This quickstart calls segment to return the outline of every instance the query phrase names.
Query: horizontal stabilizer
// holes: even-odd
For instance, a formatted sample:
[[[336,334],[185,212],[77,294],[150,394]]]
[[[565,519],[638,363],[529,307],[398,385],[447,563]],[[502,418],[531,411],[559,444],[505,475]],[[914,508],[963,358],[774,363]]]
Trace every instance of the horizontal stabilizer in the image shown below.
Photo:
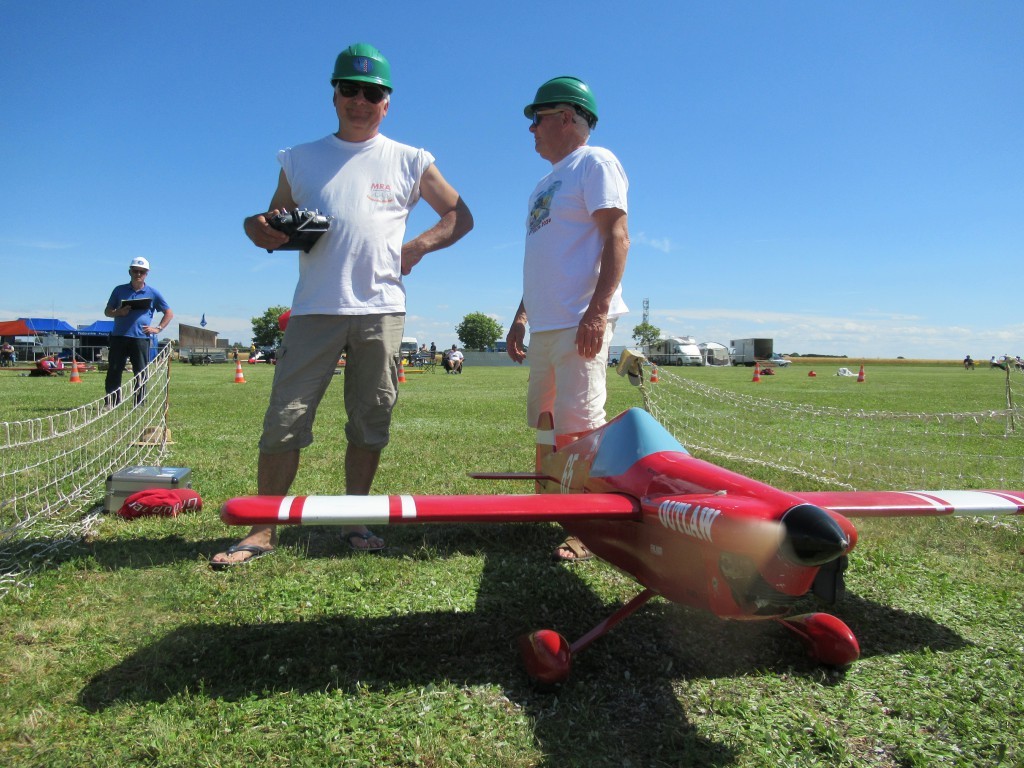
[[[433,496],[396,495],[384,496],[252,496],[229,499],[221,507],[221,520],[232,525],[272,525],[293,524],[324,525],[381,525],[411,523],[472,523],[557,522],[579,519],[621,520],[640,519],[640,504],[627,495],[604,493],[568,494]]]
[[[1024,514],[1024,492],[991,490],[939,490],[935,491],[847,491],[794,493],[811,504],[827,508],[848,517],[942,516],[946,515],[963,516]]]

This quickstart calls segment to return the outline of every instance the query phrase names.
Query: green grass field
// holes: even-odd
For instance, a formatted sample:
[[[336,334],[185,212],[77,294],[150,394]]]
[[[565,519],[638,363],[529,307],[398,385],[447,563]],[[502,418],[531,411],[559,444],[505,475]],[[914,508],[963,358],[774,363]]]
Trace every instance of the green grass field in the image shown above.
[[[234,367],[173,365],[169,422],[173,441],[164,464],[192,467],[194,485],[207,503],[203,513],[172,519],[104,520],[97,537],[36,571],[31,588],[12,591],[0,604],[0,764],[15,766],[650,766],[1018,766],[1024,764],[1024,529],[1018,520],[863,521],[847,578],[848,597],[835,610],[859,637],[864,657],[844,673],[817,668],[783,629],[766,622],[728,622],[657,599],[578,657],[571,680],[555,692],[533,688],[520,667],[514,640],[524,632],[549,626],[576,638],[638,592],[635,583],[604,563],[556,564],[549,555],[561,537],[556,525],[407,526],[379,529],[390,546],[381,556],[352,554],[330,528],[287,528],[276,553],[244,568],[213,573],[206,560],[242,534],[218,521],[217,507],[225,498],[254,492],[257,441],[273,368],[244,365],[246,385],[234,384]],[[468,368],[464,375],[410,374],[402,388],[390,446],[383,454],[376,493],[528,492],[522,483],[472,481],[466,470],[532,469],[534,433],[524,425],[526,369]],[[996,372],[916,365],[872,365],[862,385],[825,377],[845,361],[835,361],[813,385],[797,364],[752,389],[749,369],[685,371],[725,390],[834,407],[938,412],[1001,408],[1005,398]],[[90,371],[81,385],[0,374],[0,418],[8,421],[43,416],[102,396],[102,375]],[[294,493],[340,493],[344,439],[339,387],[332,386],[319,415],[316,443],[305,452]],[[636,389],[611,374],[609,413],[640,404]],[[1018,435],[1007,444],[1023,456]]]

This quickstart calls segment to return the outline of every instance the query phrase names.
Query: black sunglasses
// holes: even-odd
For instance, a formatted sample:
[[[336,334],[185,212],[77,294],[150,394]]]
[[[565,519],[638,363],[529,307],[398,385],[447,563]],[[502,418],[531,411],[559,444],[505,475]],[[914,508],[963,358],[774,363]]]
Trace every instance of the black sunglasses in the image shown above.
[[[534,111],[531,119],[532,125],[536,127],[540,124],[543,117],[549,115],[558,114],[569,110],[562,108],[553,108],[551,109],[541,109]]]
[[[543,108],[535,109],[530,119],[534,127],[538,126],[544,116],[569,111],[569,106],[579,116],[583,118],[592,130],[596,124],[596,119],[585,110],[576,105],[568,105],[565,107],[559,107],[553,106],[549,108]]]
[[[387,93],[385,89],[378,85],[341,81],[334,81],[340,95],[346,98],[353,98],[361,91],[365,100],[372,104],[378,104],[386,97]]]

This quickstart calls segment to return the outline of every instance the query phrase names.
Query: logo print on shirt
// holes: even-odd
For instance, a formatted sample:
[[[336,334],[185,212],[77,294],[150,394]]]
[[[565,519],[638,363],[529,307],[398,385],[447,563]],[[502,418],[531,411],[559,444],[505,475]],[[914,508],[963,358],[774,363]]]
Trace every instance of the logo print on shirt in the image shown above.
[[[533,234],[550,221],[550,210],[552,201],[557,190],[562,186],[562,182],[559,180],[554,182],[534,200],[528,219],[528,234]]]
[[[368,195],[368,199],[374,202],[383,203],[390,203],[394,202],[395,198],[391,188],[390,184],[377,182],[373,182],[370,186],[370,190]]]

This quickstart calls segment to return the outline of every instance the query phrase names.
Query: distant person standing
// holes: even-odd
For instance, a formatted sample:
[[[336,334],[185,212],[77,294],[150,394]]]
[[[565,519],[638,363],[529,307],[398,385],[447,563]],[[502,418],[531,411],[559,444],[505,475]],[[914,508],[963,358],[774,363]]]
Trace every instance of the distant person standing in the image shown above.
[[[173,317],[173,312],[159,291],[145,283],[151,266],[145,257],[134,257],[129,264],[130,282],[114,287],[104,311],[105,316],[114,319],[114,327],[111,333],[105,388],[108,406],[117,405],[120,400],[119,394],[124,370],[128,361],[132,364],[133,374],[136,379],[140,377],[144,368],[148,364],[151,339],[165,329]],[[141,381],[136,381],[135,402],[140,403],[145,393]],[[154,315],[158,311],[162,315],[158,324],[154,324]]]
[[[538,433],[538,442],[549,440],[539,421],[543,413],[553,414],[555,448],[570,444],[585,432],[605,424],[607,362],[616,319],[628,311],[620,293],[629,245],[627,222],[627,176],[618,160],[610,150],[587,145],[598,118],[596,101],[588,85],[578,78],[563,75],[543,83],[525,110],[537,153],[551,164],[551,169],[538,183],[528,200],[523,275],[523,298],[506,337],[507,355],[519,364],[527,358],[525,336],[528,323],[531,334],[529,350],[530,370],[527,399],[527,421]],[[555,552],[562,560],[583,560],[593,556],[576,537],[569,537]]]

